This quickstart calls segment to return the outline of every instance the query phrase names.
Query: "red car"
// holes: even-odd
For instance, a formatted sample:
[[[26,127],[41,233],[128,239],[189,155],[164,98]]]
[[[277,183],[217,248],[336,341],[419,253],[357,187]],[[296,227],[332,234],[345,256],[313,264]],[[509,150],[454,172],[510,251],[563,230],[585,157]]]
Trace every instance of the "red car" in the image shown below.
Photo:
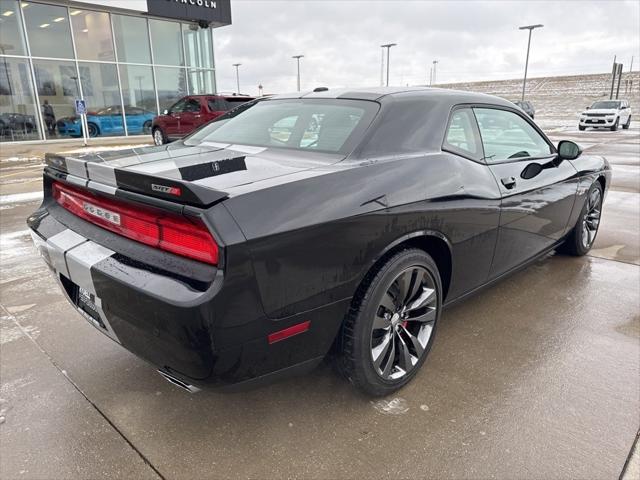
[[[162,114],[154,119],[152,125],[152,133],[155,145],[160,145],[184,137],[202,125],[220,116],[239,105],[255,98],[243,95],[193,95],[182,98]]]

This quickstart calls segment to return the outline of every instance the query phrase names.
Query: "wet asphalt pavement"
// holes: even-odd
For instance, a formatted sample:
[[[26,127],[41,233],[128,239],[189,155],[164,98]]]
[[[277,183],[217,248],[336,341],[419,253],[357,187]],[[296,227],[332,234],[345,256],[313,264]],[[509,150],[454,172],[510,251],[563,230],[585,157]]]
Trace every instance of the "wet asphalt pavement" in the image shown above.
[[[600,232],[590,256],[578,258],[553,254],[444,313],[431,355],[414,381],[395,395],[375,402],[357,393],[325,363],[311,374],[235,395],[204,391],[193,396],[165,382],[154,369],[97,332],[69,306],[31,244],[24,220],[38,205],[40,159],[3,161],[0,168],[1,269],[0,284],[1,327],[0,372],[0,478],[26,478],[380,478],[619,478],[640,424],[640,133],[636,123],[630,131],[551,132],[552,139],[573,138],[591,153],[605,155],[613,165],[613,183],[605,202]]]

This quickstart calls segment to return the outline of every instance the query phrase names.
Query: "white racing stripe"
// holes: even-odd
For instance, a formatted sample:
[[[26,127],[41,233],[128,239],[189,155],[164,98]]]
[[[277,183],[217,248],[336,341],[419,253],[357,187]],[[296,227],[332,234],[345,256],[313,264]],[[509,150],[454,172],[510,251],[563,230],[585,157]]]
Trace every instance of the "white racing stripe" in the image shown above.
[[[69,273],[65,259],[65,252],[87,241],[86,238],[68,229],[67,229],[49,238],[46,243],[48,248],[48,252],[51,266],[57,271],[69,278]]]
[[[70,157],[66,157],[65,160],[67,172],[72,175],[83,178],[87,178],[86,162],[82,160],[75,159]]]
[[[97,296],[91,273],[92,266],[116,253],[91,241],[71,230],[67,229],[44,241],[37,233],[31,231],[31,235],[35,245],[47,264],[53,268],[60,287],[65,296],[89,322],[101,331],[116,341],[120,343],[107,318],[102,307],[101,299]],[[60,280],[62,275],[93,295],[93,301],[99,316],[105,326],[106,330],[88,314],[84,312],[74,303],[74,299],[70,298]]]
[[[70,279],[75,283],[96,296],[96,292],[90,270],[92,266],[116,253],[91,241],[89,241],[69,250],[66,254],[66,258]]]
[[[115,175],[115,171],[113,167],[103,164],[90,162],[87,166],[89,179],[93,180],[93,181],[114,187],[117,187],[117,184]]]

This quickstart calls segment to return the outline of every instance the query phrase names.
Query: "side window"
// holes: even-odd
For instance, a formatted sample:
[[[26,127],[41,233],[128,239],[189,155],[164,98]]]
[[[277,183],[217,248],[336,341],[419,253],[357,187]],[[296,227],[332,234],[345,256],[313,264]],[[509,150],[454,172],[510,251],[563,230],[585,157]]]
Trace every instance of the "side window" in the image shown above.
[[[184,110],[186,104],[186,100],[182,99],[176,103],[169,109],[169,113],[182,113]]]
[[[199,113],[200,111],[200,102],[194,99],[189,99],[186,105],[185,110],[186,112]]]
[[[475,126],[475,120],[472,112],[470,108],[456,109],[451,116],[447,130],[444,144],[447,149],[465,156],[478,160],[482,159],[482,151]]]
[[[228,111],[229,109],[226,104],[226,100],[219,98],[212,98],[208,100],[208,106],[210,111],[215,112],[224,111]]]
[[[485,160],[489,163],[493,163],[510,159],[547,156],[552,153],[551,147],[539,133],[524,119],[515,113],[505,110],[486,108],[473,108],[476,117],[484,149]]]

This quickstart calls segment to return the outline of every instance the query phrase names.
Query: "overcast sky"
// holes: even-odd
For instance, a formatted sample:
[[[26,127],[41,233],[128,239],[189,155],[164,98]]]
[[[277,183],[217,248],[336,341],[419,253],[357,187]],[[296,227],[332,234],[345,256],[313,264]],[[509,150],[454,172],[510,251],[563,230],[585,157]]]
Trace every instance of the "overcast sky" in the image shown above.
[[[609,72],[615,54],[628,71],[631,56],[635,54],[634,71],[640,66],[640,4],[637,0],[619,1],[445,1],[374,0],[308,1],[231,0],[233,25],[214,30],[218,91],[236,91],[234,63],[240,63],[241,92],[256,94],[258,84],[263,84],[265,93],[296,90],[296,67],[291,55],[304,54],[301,64],[302,88],[380,85],[381,44],[394,42],[399,44],[391,50],[390,85],[415,85],[428,83],[430,63],[438,59],[437,83],[518,78],[523,75],[528,32],[518,30],[517,26],[542,23],[544,27],[533,32],[529,69],[530,77],[554,75]]]

